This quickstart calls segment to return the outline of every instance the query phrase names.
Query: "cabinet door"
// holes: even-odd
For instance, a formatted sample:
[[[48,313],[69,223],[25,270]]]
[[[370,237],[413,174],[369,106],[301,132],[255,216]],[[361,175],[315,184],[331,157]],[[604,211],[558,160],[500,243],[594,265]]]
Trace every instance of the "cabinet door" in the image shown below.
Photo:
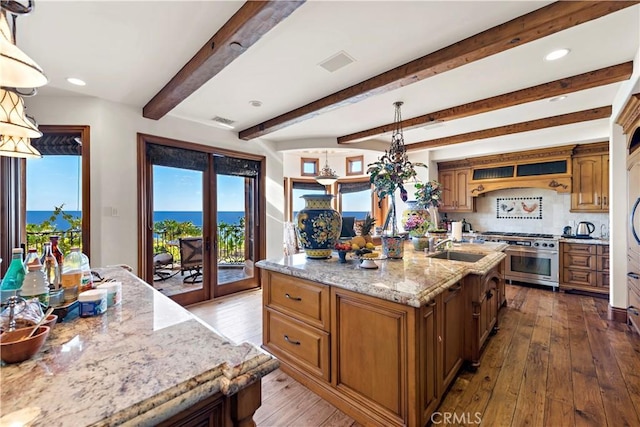
[[[577,157],[573,159],[573,177],[571,199],[571,211],[602,211],[602,155],[592,156]]]
[[[409,324],[414,324],[415,320],[414,312],[410,307],[336,288],[332,288],[331,350],[332,354],[332,383],[342,394],[371,408],[375,408],[375,415],[386,420],[385,424],[396,424],[398,420],[408,421],[407,409],[409,404],[406,391],[408,378],[408,344]]]
[[[442,194],[442,202],[439,207],[439,211],[444,212],[451,212],[455,210],[456,189],[455,184],[455,170],[447,170],[439,173],[439,181],[441,184],[443,189]]]
[[[453,380],[462,364],[463,360],[464,332],[464,328],[465,302],[463,292],[462,284],[460,283],[443,292],[442,297],[442,311],[443,315],[442,330],[442,344],[443,348],[442,357],[442,393]]]
[[[422,421],[421,425],[426,425],[429,421],[431,415],[439,403],[439,380],[442,376],[440,366],[438,363],[438,339],[439,335],[438,330],[439,323],[438,318],[441,305],[438,301],[434,301],[421,308],[420,313],[421,314],[419,336],[420,334],[419,347],[420,369],[421,369],[419,386],[420,390],[422,411]]]
[[[628,191],[628,201],[627,218],[630,218],[630,222],[627,226],[627,242],[628,254],[640,262],[640,186],[636,183],[640,182],[640,150],[637,150],[633,156],[628,161],[627,185]]]
[[[601,171],[602,175],[600,188],[602,196],[601,202],[601,206],[604,211],[608,211],[609,209],[609,159],[609,155],[602,155],[602,166]]]
[[[470,169],[460,169],[454,171],[455,191],[454,203],[457,212],[473,212],[473,199],[470,195],[468,189],[468,184],[470,179],[471,171]]]

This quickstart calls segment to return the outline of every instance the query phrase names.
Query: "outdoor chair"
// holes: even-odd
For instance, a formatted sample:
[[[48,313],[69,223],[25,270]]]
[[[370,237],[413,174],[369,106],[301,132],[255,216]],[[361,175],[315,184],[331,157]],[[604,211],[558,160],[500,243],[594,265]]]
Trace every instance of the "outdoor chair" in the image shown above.
[[[179,239],[179,245],[181,261],[180,271],[182,276],[187,271],[187,275],[183,280],[183,282],[192,283],[202,282],[203,248],[203,242],[202,237],[188,237]]]
[[[174,276],[178,271],[173,272],[173,267],[174,259],[171,253],[165,251],[154,254],[153,261],[154,274],[153,278],[154,282],[157,281],[162,281]]]

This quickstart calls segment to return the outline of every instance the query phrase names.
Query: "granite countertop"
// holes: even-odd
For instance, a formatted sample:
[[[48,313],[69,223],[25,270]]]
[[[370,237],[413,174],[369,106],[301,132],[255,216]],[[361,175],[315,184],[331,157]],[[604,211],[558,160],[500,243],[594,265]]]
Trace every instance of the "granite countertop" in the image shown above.
[[[584,239],[568,237],[560,237],[559,240],[560,242],[571,243],[589,244],[602,245],[609,245],[609,240],[600,238]]]
[[[183,308],[122,268],[100,269],[101,275],[122,282],[122,303],[109,309],[100,316],[85,318],[70,315],[53,328],[46,343],[36,356],[20,364],[4,365],[0,368],[1,384],[0,405],[3,417],[21,410],[31,410],[38,414],[32,425],[58,426],[154,425],[216,393],[233,394],[277,368],[279,364],[271,355],[248,343],[235,344]]]
[[[502,243],[490,243],[478,244],[464,243],[455,245],[451,250],[487,254],[484,258],[474,263],[436,259],[427,257],[423,252],[416,252],[408,241],[405,245],[403,260],[388,259],[375,261],[379,269],[361,269],[359,262],[348,255],[347,263],[339,263],[335,254],[329,259],[309,259],[302,253],[274,260],[261,260],[255,265],[261,268],[346,289],[363,294],[416,307],[419,307],[429,302],[442,291],[452,286],[468,274],[484,274],[506,257],[502,251],[509,245]]]

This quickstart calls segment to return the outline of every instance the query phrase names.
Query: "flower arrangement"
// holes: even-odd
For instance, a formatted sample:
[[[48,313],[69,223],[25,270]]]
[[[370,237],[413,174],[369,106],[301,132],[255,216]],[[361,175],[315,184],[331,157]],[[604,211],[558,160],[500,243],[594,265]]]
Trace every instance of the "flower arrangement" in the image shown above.
[[[431,225],[429,221],[418,215],[410,215],[404,224],[405,231],[408,231],[411,237],[420,237],[424,236],[429,229]]]
[[[385,154],[377,161],[368,165],[369,167],[366,173],[370,175],[370,181],[374,188],[379,200],[379,207],[385,197],[390,196],[391,200],[390,209],[383,228],[386,229],[390,220],[392,228],[392,235],[398,235],[397,228],[395,219],[396,215],[395,210],[395,191],[400,188],[400,196],[403,201],[407,201],[408,195],[404,183],[416,177],[416,167],[427,167],[425,164],[417,162],[413,163],[408,160],[405,153],[400,155],[385,152]]]
[[[433,207],[437,208],[440,204],[442,199],[442,191],[441,184],[434,180],[423,183],[416,183],[415,186],[416,190],[415,195],[416,200],[419,207],[426,209]]]

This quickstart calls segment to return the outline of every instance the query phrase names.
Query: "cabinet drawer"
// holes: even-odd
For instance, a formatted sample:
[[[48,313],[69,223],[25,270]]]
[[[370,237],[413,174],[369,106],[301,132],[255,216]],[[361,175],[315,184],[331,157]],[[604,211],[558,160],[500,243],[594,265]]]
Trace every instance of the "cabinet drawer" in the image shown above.
[[[266,327],[263,346],[276,357],[286,362],[302,367],[305,371],[329,381],[329,334],[325,332],[309,326],[297,320],[267,308],[265,314]]]
[[[596,272],[587,270],[578,269],[574,269],[564,268],[563,273],[562,284],[574,285],[587,286],[595,287],[597,282],[596,276]]]
[[[600,255],[609,255],[609,245],[597,245],[597,254]]]
[[[571,252],[569,253],[565,252],[563,256],[563,263],[564,267],[571,268],[583,269],[592,270],[596,271],[596,255],[591,255]]]
[[[265,289],[265,304],[282,312],[326,331],[329,331],[329,287],[315,284],[306,280],[275,273],[271,273],[268,285]]]
[[[595,245],[582,244],[570,243],[564,243],[564,252],[570,252],[576,254],[596,254],[597,250]]]
[[[628,302],[629,306],[627,312],[628,319],[635,329],[637,333],[640,333],[640,293],[636,292],[634,288],[628,288]]]

